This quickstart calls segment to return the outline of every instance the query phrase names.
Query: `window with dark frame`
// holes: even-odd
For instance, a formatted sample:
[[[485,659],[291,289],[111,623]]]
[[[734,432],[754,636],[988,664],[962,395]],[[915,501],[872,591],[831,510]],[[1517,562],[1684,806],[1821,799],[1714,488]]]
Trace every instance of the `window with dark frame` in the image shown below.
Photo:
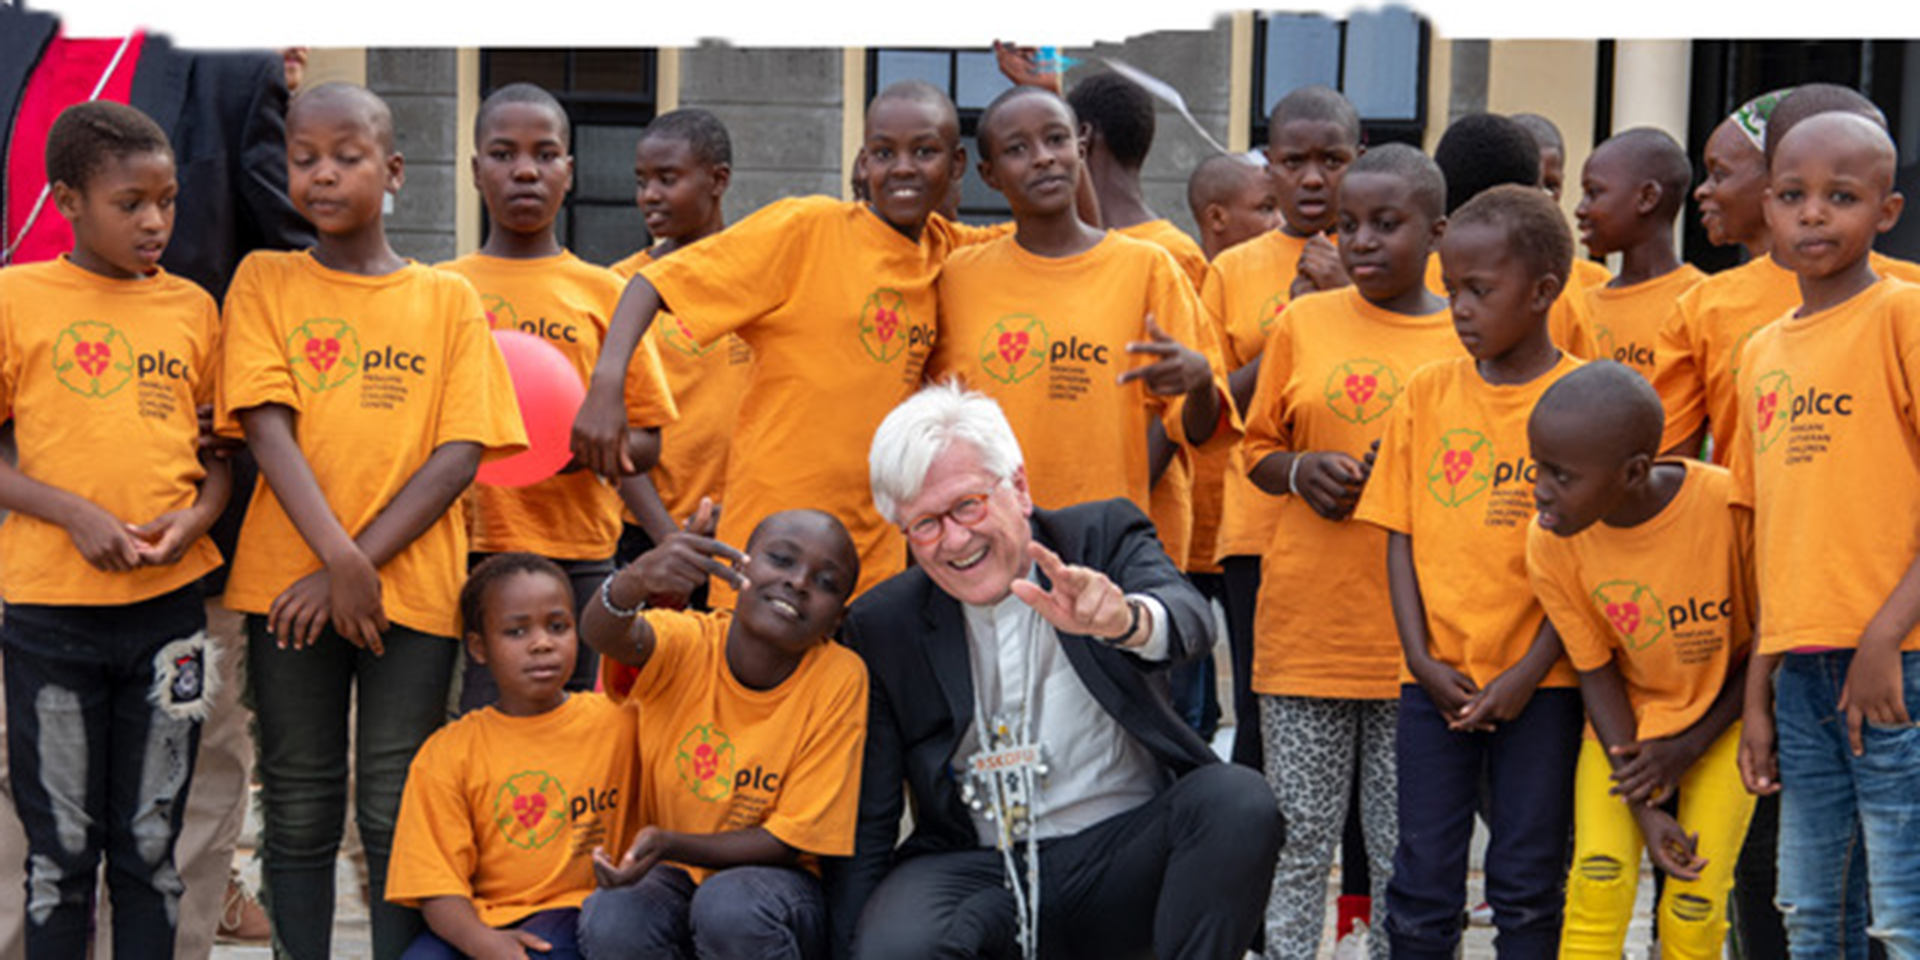
[[[1315,14],[1273,13],[1259,15],[1255,22],[1251,143],[1262,148],[1268,141],[1268,118],[1274,105],[1293,89],[1318,83],[1339,90],[1354,104],[1362,118],[1363,135],[1368,144],[1399,142],[1422,146],[1427,124],[1427,77],[1431,28],[1426,20],[1406,7],[1390,7],[1375,11],[1356,12],[1343,21]]]
[[[652,242],[634,200],[633,155],[639,132],[657,115],[657,51],[643,48],[493,48],[480,51],[481,97],[513,82],[535,83],[550,92],[567,110],[571,124],[575,182],[555,225],[562,244],[586,261],[610,265]]]
[[[999,71],[992,49],[874,48],[867,52],[867,99],[895,81],[918,78],[948,93],[959,109],[961,132],[970,158],[961,188],[960,220],[975,224],[1003,223],[1012,216],[1004,197],[984,184],[972,164],[981,156],[974,141],[981,112],[996,96],[1013,85]]]

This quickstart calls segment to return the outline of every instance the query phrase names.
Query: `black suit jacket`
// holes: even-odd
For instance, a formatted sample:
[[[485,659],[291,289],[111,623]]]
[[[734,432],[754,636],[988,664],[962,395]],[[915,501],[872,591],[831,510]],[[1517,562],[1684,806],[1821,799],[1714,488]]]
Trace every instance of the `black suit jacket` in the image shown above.
[[[179,190],[174,231],[161,263],[167,270],[200,284],[218,301],[222,299],[239,260],[254,249],[301,249],[314,244],[313,230],[288,201],[284,114],[288,97],[281,58],[266,52],[193,53],[177,50],[164,36],[149,34],[143,39],[130,94],[130,104],[153,118],[168,135],[175,154]],[[8,156],[16,113],[28,79],[59,24],[55,16],[0,3],[0,141],[0,157]],[[40,216],[59,216],[50,203]],[[0,186],[8,172],[0,163]]]
[[[937,588],[923,570],[914,567],[877,586],[851,606],[843,631],[845,642],[864,657],[870,676],[870,707],[855,853],[824,864],[836,954],[845,957],[855,921],[874,889],[895,862],[928,852],[978,848],[978,839],[951,766],[962,735],[972,722],[975,701],[963,612],[960,603]],[[1150,594],[1166,608],[1169,617],[1170,663],[1205,655],[1213,626],[1208,604],[1167,557],[1148,518],[1128,500],[1111,500],[1054,511],[1033,511],[1033,539],[1058,553],[1068,563],[1100,570],[1128,593]],[[1164,663],[1151,663],[1086,636],[1061,634],[1059,638],[1069,663],[1100,705],[1159,760],[1168,781],[1198,766],[1219,761],[1209,747],[1173,712],[1166,694]],[[901,814],[909,794],[913,805],[914,833],[895,850]]]

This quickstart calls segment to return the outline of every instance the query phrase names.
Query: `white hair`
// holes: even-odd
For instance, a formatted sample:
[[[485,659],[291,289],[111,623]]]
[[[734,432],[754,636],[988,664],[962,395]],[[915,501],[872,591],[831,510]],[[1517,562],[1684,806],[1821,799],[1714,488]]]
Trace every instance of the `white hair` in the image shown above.
[[[1023,464],[1023,456],[1011,427],[995,399],[967,389],[956,380],[950,379],[924,387],[889,413],[875,432],[870,453],[870,483],[876,510],[893,525],[903,522],[897,512],[900,504],[918,497],[933,461],[955,442],[968,442],[979,454],[983,467],[998,480],[1009,480]]]

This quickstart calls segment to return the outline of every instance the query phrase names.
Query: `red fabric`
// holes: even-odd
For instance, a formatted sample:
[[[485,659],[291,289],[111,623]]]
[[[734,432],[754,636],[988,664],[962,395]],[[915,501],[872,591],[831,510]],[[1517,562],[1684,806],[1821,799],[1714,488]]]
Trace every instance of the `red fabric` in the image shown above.
[[[10,141],[7,175],[5,240],[8,245],[18,236],[45,184],[45,145],[54,120],[67,106],[86,101],[122,43],[122,39],[73,39],[57,33],[48,45],[25,86]],[[72,248],[72,231],[49,197],[27,236],[13,256],[12,263],[47,261]],[[127,104],[144,35],[136,32],[98,99]]]

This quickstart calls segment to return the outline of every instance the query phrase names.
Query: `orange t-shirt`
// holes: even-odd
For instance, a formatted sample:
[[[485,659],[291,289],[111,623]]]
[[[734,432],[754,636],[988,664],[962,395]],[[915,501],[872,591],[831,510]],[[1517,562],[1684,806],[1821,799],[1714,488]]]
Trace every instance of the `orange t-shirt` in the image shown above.
[[[488,331],[479,298],[465,278],[412,263],[390,274],[372,277],[329,270],[307,252],[260,251],[241,261],[224,306],[226,335],[216,426],[226,436],[243,437],[236,412],[267,404],[281,404],[294,411],[296,440],[329,506],[351,536],[359,536],[443,443],[474,442],[491,458],[519,452],[527,443],[505,362]],[[466,568],[468,541],[466,512],[459,500],[379,570],[384,608],[391,620],[431,634],[455,637],[457,596]],[[227,606],[242,612],[264,614],[281,591],[322,565],[289,518],[268,482],[257,486],[242,528],[226,596]]]
[[[777,201],[718,233],[641,269],[696,343],[709,343],[735,332],[753,349],[752,379],[735,425],[725,482],[728,503],[719,520],[718,539],[742,547],[755,524],[774,512],[795,508],[823,509],[843,521],[860,550],[862,569],[855,596],[906,567],[905,537],[877,513],[869,491],[867,459],[873,434],[883,417],[918,387],[937,326],[934,281],[953,246],[986,231],[962,230],[940,218],[931,218],[916,244],[860,203],[808,196]],[[731,606],[732,591],[716,580],[711,599],[716,606]]]
[[[656,635],[655,652],[639,672],[614,664],[607,689],[640,705],[641,822],[673,831],[705,834],[759,827],[805,855],[802,862],[817,872],[817,857],[852,854],[868,713],[868,678],[863,660],[848,648],[826,639],[808,650],[792,674],[772,690],[753,690],[739,683],[727,664],[726,647],[732,613],[649,610],[644,614]],[[697,882],[712,871],[688,867]]]
[[[1151,394],[1140,381],[1117,385],[1119,373],[1147,364],[1126,351],[1127,344],[1146,339],[1145,318],[1149,313],[1172,338],[1205,353],[1196,322],[1200,311],[1196,296],[1169,255],[1155,245],[1109,232],[1090,250],[1069,257],[1047,258],[1025,251],[1012,236],[954,252],[939,281],[940,338],[927,365],[929,380],[954,375],[1000,402],[1024,453],[1028,486],[1035,505],[1053,509],[1114,497],[1129,497],[1144,513],[1150,508],[1147,433],[1150,418],[1159,417],[1171,441],[1184,442],[1181,416],[1185,399]]]
[[[1677,309],[1676,301],[1706,276],[1691,264],[1683,264],[1678,268],[1660,276],[1628,287],[1594,286],[1584,290],[1584,309],[1578,320],[1581,330],[1578,335],[1582,342],[1591,342],[1594,352],[1588,359],[1611,359],[1631,367],[1652,382],[1655,377],[1656,344],[1660,333]]]
[[[1260,357],[1270,329],[1287,305],[1299,259],[1308,241],[1275,229],[1220,253],[1209,267],[1202,289],[1202,302],[1222,330],[1220,346],[1224,371],[1236,371]],[[1229,455],[1223,483],[1221,516],[1212,561],[1238,556],[1261,556],[1272,534],[1278,500],[1255,487],[1247,478],[1248,468],[1242,449],[1236,445]]]
[[[410,766],[399,810],[385,892],[387,901],[412,908],[435,896],[470,899],[482,923],[498,929],[545,910],[579,907],[596,888],[591,855],[600,846],[616,857],[631,842],[633,811],[634,711],[597,693],[574,693],[556,709],[531,717],[508,716],[491,707],[469,713],[435,732],[420,748]]]
[[[1323,520],[1301,497],[1278,497],[1274,531],[1262,558],[1262,578],[1256,610],[1252,689],[1263,694],[1385,700],[1398,696],[1400,651],[1392,615],[1384,566],[1386,532],[1369,524]],[[1266,346],[1243,445],[1249,469],[1276,451],[1340,451],[1361,460],[1382,433],[1413,372],[1431,362],[1463,354],[1448,311],[1413,317],[1379,309],[1351,287],[1300,297],[1281,315]]]
[[[1760,256],[1740,266],[1705,278],[1681,297],[1676,310],[1661,329],[1656,350],[1656,373],[1653,382],[1665,406],[1666,423],[1662,441],[1663,450],[1682,442],[1706,421],[1712,440],[1712,458],[1725,464],[1741,404],[1735,387],[1743,347],[1755,331],[1797,308],[1801,301],[1797,276],[1769,256]],[[1875,273],[1920,283],[1920,265],[1872,253],[1869,258]]]
[[[670,517],[680,521],[694,515],[702,498],[709,498],[718,506],[724,506],[724,482],[729,456],[730,439],[743,395],[751,380],[752,349],[738,336],[727,333],[718,343],[700,344],[693,340],[684,324],[668,311],[658,313],[645,339],[655,349],[680,418],[662,429],[660,456],[650,475]],[[610,268],[621,278],[630,278],[655,259],[650,251],[642,250]]]
[[[1374,469],[1354,517],[1409,536],[1430,637],[1430,654],[1484,686],[1519,660],[1537,637],[1544,615],[1527,582],[1525,564],[1526,531],[1534,517],[1532,462],[1526,428],[1534,404],[1547,388],[1582,362],[1564,353],[1554,368],[1522,385],[1490,385],[1480,376],[1473,357],[1436,361],[1409,378],[1402,400],[1391,412]],[[1541,681],[1545,687],[1573,687],[1578,681],[1563,657]],[[1413,681],[1402,665],[1403,682]]]
[[[1197,487],[1196,462],[1201,452],[1185,445],[1176,445],[1172,457],[1157,483],[1152,486],[1148,511],[1166,551],[1182,569],[1192,569],[1191,560],[1195,531],[1200,522],[1201,495]],[[1120,234],[1152,243],[1166,250],[1172,257],[1197,294],[1203,283],[1208,265],[1204,252],[1195,241],[1168,220],[1162,218],[1115,230]],[[1213,481],[1216,487],[1211,497],[1214,515],[1210,522],[1217,527],[1219,478],[1216,472]],[[1206,445],[1217,449],[1217,458],[1223,463],[1231,448],[1229,443],[1212,443]],[[1194,345],[1217,364],[1217,351]],[[1211,323],[1202,318],[1199,327],[1210,327]],[[1208,331],[1202,329],[1203,340]]]
[[[0,420],[13,419],[20,473],[93,502],[124,523],[145,524],[166,513],[192,507],[206,472],[197,457],[197,404],[211,403],[217,375],[219,320],[215,302],[191,281],[160,271],[145,279],[116,281],[75,265],[65,258],[0,270]],[[193,543],[175,564],[116,573],[96,569],[83,558],[62,526],[15,511],[0,529],[0,591],[11,604],[120,605],[156,597],[191,583],[220,565],[220,553],[205,536]]]
[[[1752,637],[1752,517],[1747,509],[1730,506],[1731,478],[1725,469],[1691,460],[1677,460],[1688,471],[1681,489],[1660,513],[1638,526],[1618,529],[1599,522],[1567,539],[1530,523],[1526,566],[1537,598],[1560,635],[1569,661],[1577,671],[1593,671],[1617,660],[1636,718],[1638,739],[1666,737],[1681,733],[1702,717],[1723,688],[1731,665],[1747,649]]]
[[[1167,219],[1162,218],[1115,230],[1122,235],[1150,242],[1163,248],[1171,255],[1196,292],[1201,288],[1209,265],[1203,251],[1197,242]]]
[[[613,273],[564,251],[556,256],[533,259],[506,259],[475,253],[438,266],[467,278],[479,293],[491,328],[525,332],[549,342],[564,354],[585,383],[590,378],[613,310],[624,286]],[[472,550],[488,553],[523,551],[565,560],[601,560],[612,556],[620,535],[622,505],[616,491],[589,471],[579,470],[519,488],[476,483],[469,492],[473,514]],[[652,344],[637,348],[625,380],[629,423],[638,428],[660,427],[676,419],[677,410]]]
[[[1760,607],[1759,653],[1772,654],[1809,646],[1851,648],[1920,552],[1920,413],[1914,394],[1920,383],[1920,286],[1885,277],[1840,305],[1805,317],[1785,317],[1755,332],[1744,351],[1737,380],[1740,422],[1729,447],[1735,482],[1734,502],[1754,508]],[[1902,642],[1903,650],[1920,650],[1920,628]]]

